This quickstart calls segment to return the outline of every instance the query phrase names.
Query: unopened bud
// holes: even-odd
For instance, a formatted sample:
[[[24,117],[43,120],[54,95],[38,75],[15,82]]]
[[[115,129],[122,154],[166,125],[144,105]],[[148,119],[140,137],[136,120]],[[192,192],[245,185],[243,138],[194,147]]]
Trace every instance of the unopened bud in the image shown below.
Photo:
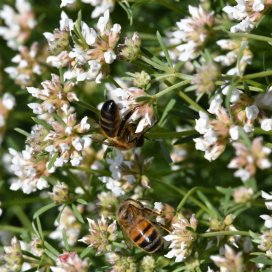
[[[49,45],[49,49],[52,54],[57,55],[61,52],[69,48],[69,31],[63,30],[55,29],[53,33],[54,34],[48,33],[44,33],[44,35],[47,40]]]
[[[23,262],[23,258],[20,244],[19,240],[15,237],[13,237],[11,241],[11,245],[9,246],[5,246],[4,248],[5,254],[3,258],[5,263],[4,265],[4,269],[6,269],[6,271],[20,272],[22,267]]]
[[[151,79],[150,75],[145,72],[146,71],[141,71],[140,73],[138,72],[137,71],[134,75],[133,85],[142,89],[143,89],[149,84]]]
[[[53,192],[49,194],[55,203],[58,204],[66,203],[69,200],[68,187],[65,183],[57,183],[53,188]]]
[[[235,217],[231,214],[229,215],[227,215],[224,220],[225,225],[228,226],[232,224],[234,220]]]
[[[125,44],[120,44],[119,47],[120,51],[119,56],[124,59],[129,61],[133,61],[139,57],[140,53],[140,51],[141,41],[138,33],[134,33],[134,34],[131,39],[127,37],[125,40]]]

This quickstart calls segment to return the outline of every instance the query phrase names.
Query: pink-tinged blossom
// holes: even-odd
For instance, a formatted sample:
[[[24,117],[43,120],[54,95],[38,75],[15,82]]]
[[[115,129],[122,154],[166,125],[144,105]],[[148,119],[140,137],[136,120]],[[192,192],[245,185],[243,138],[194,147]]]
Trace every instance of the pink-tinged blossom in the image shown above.
[[[77,220],[71,208],[67,206],[63,209],[63,206],[60,206],[59,210],[61,210],[61,214],[59,218],[55,220],[54,225],[56,228],[49,236],[50,238],[55,239],[61,241],[62,246],[63,244],[63,231],[67,232],[66,233],[67,238],[67,242],[70,246],[75,245],[78,239],[81,229],[81,225]],[[82,206],[77,206],[78,211],[81,213],[83,212]]]
[[[271,4],[272,3],[268,0],[236,0],[237,4],[236,6],[227,6],[222,9],[228,14],[228,15],[230,19],[240,21],[237,24],[232,26],[230,30],[232,31],[230,32],[250,32],[261,19],[264,12],[266,8],[268,8]]]
[[[32,30],[36,25],[34,14],[32,10],[31,4],[25,0],[16,0],[15,5],[16,11],[11,7],[7,5],[3,5],[3,7],[0,11],[0,17],[4,22],[6,26],[0,26],[0,35],[6,40],[9,47],[13,49],[18,49],[20,45],[22,45],[28,40]]]
[[[76,94],[72,90],[74,83],[68,81],[62,84],[58,75],[52,74],[52,79],[41,82],[42,89],[37,88],[33,87],[28,87],[27,90],[32,96],[41,100],[41,103],[29,103],[28,106],[32,109],[34,113],[40,115],[45,113],[49,113],[58,112],[62,111],[67,114],[70,107],[70,103],[68,102],[78,101]]]
[[[227,74],[232,75],[243,75],[247,66],[247,65],[251,64],[253,56],[252,52],[250,50],[248,43],[248,41],[240,40],[235,40],[223,39],[216,42],[221,49],[228,52],[224,53],[226,54],[219,55],[214,58],[214,61],[217,62],[226,67],[234,66],[227,71]]]
[[[91,15],[92,18],[96,18],[100,16],[106,12],[107,10],[112,11],[114,7],[116,0],[80,0],[84,3],[92,5],[94,8]]]
[[[236,153],[236,157],[229,163],[228,167],[234,169],[238,169],[234,174],[235,177],[239,177],[243,181],[247,181],[250,177],[254,176],[258,168],[262,170],[271,167],[271,163],[268,159],[268,155],[271,153],[271,149],[267,147],[263,146],[263,141],[261,137],[258,137],[253,140],[251,147],[249,147],[242,143],[238,142],[233,143],[233,147],[235,148]]]
[[[208,12],[204,10],[201,6],[195,7],[189,5],[188,9],[191,16],[180,20],[177,24],[178,29],[171,34],[170,41],[171,44],[176,45],[176,51],[177,59],[181,61],[187,61],[198,57],[205,43],[210,35],[210,32],[214,24],[214,17],[213,12]]]
[[[53,271],[51,272],[87,272],[88,270],[88,264],[87,260],[83,260],[74,252],[64,252],[63,254],[59,255],[56,261],[56,266],[52,266],[49,268]]]
[[[22,249],[20,243],[20,241],[15,237],[14,236],[11,240],[11,242],[10,246],[4,246],[4,254],[1,254],[1,260],[2,260],[4,264],[0,266],[0,271],[7,272],[20,272],[22,271],[23,259]]]
[[[252,188],[248,188],[243,186],[236,188],[233,193],[234,202],[237,203],[246,203],[250,201],[253,197],[254,192]]]
[[[15,191],[20,190],[27,194],[34,192],[37,190],[41,190],[48,187],[48,184],[45,178],[49,174],[46,168],[46,162],[43,160],[37,161],[34,157],[34,151],[30,146],[26,145],[25,149],[21,152],[19,152],[11,148],[10,147],[9,151],[12,157],[10,171],[17,177],[12,179],[12,183],[10,189]]]
[[[5,72],[15,81],[15,83],[23,87],[29,86],[35,83],[35,79],[42,74],[43,70],[41,63],[43,62],[46,57],[42,54],[38,43],[33,43],[30,48],[23,46],[18,47],[19,54],[15,55],[11,61],[17,66],[10,66],[5,68]]]
[[[194,139],[196,149],[206,152],[204,156],[207,160],[212,161],[218,158],[223,152],[228,141],[230,137],[237,137],[237,133],[234,131],[235,127],[231,123],[229,116],[226,111],[221,105],[222,101],[220,96],[216,96],[211,103],[209,111],[215,115],[215,119],[210,119],[208,115],[203,112],[199,112],[200,118],[196,120],[195,128],[202,136]]]
[[[210,257],[212,260],[216,265],[216,266],[220,268],[220,272],[235,271],[240,272],[245,271],[244,268],[242,254],[242,252],[236,253],[230,246],[226,245],[225,246],[224,251],[224,256],[216,255],[214,255]]]
[[[82,239],[78,240],[86,244],[90,247],[92,247],[96,249],[98,254],[109,252],[113,249],[112,248],[111,242],[117,239],[116,232],[117,228],[116,221],[114,221],[110,224],[109,225],[107,221],[102,214],[101,218],[96,221],[92,219],[88,218],[87,218],[89,225],[89,234],[85,236]]]
[[[165,257],[170,258],[175,258],[175,262],[181,262],[189,256],[191,252],[191,248],[193,243],[196,239],[196,234],[193,232],[196,231],[197,225],[198,223],[196,218],[193,214],[190,220],[186,219],[183,215],[179,214],[173,219],[172,228],[173,228],[170,234],[164,237],[166,241],[170,242],[170,246],[169,247],[170,251],[165,255]]]
[[[66,72],[64,74],[64,78],[67,79],[76,78],[77,81],[94,80],[99,84],[101,80],[108,72],[108,67],[116,58],[115,48],[119,39],[121,28],[119,24],[110,25],[109,11],[107,10],[102,17],[100,17],[97,24],[96,29],[87,27],[89,26],[84,22],[81,23],[81,32],[83,41],[80,43],[75,43],[73,49],[69,53],[69,57],[71,58],[72,62],[71,68]]]

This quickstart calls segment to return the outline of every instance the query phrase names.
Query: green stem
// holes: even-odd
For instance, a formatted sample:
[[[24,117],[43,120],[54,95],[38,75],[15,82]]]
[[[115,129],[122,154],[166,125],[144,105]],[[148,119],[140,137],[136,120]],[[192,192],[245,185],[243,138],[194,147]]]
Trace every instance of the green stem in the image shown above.
[[[20,221],[25,228],[26,229],[30,230],[31,232],[32,228],[32,224],[31,222],[23,210],[21,206],[16,206],[12,208],[14,212],[14,213],[16,216]]]
[[[244,76],[245,79],[260,78],[268,76],[272,76],[272,72],[270,69],[269,71],[265,71],[251,74],[248,74]]]
[[[250,236],[249,232],[245,231],[220,231],[216,232],[213,232],[201,233],[197,235],[201,237],[206,237],[206,238],[210,237],[223,236],[233,236],[237,235],[242,236]]]
[[[190,80],[187,80],[180,82],[173,85],[161,91],[154,95],[154,97],[158,98],[176,89],[188,84],[189,82],[190,84]]]
[[[150,132],[146,133],[147,138],[154,139],[158,139],[156,138],[163,139],[168,139],[179,138],[183,136],[190,136],[196,134],[197,137],[197,132],[194,130],[186,130],[188,131],[172,132]]]
[[[192,76],[180,73],[175,73],[174,71],[174,73],[158,74],[154,74],[154,75],[158,81],[159,80],[169,79],[169,77],[174,77],[179,78],[185,80],[191,80],[193,77]]]
[[[254,134],[268,135],[272,135],[272,131],[267,131],[263,130],[260,128],[254,128]]]
[[[236,33],[228,32],[229,35],[233,37],[237,37],[251,39],[261,41],[272,43],[272,38],[270,37],[263,36],[254,34],[240,33]]]
[[[166,187],[171,189],[179,193],[180,195],[185,196],[186,194],[187,193],[183,190],[179,188],[178,188],[175,186],[168,183],[163,182],[159,180],[155,181],[165,186]],[[192,202],[193,203],[201,209],[207,213],[210,214],[210,213],[209,209],[198,200],[195,198],[191,196],[189,196],[189,197]]]
[[[9,225],[0,225],[0,230],[3,231],[7,231],[15,233],[22,233],[28,231],[23,227],[17,227]]]
[[[208,114],[206,111],[207,110],[205,110],[199,105],[188,96],[184,92],[180,91],[179,94],[180,97],[189,104],[191,105],[194,110],[198,112],[199,111],[201,111]]]
[[[195,187],[188,191],[180,202],[177,208],[177,212],[179,212],[182,208],[183,206],[186,202],[189,197],[196,191],[201,189],[202,188],[198,186],[196,187]]]

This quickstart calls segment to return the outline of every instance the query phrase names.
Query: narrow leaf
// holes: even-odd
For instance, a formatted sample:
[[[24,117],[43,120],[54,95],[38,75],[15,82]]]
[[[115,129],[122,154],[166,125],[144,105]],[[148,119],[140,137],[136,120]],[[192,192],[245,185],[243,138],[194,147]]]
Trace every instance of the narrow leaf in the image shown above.
[[[44,244],[45,248],[49,250],[54,256],[58,256],[59,254],[59,252],[50,244],[46,241],[44,241]]]
[[[32,120],[36,123],[42,126],[46,129],[49,130],[53,130],[53,127],[44,120],[34,117],[32,117]]]
[[[173,64],[169,54],[168,50],[165,45],[163,40],[158,30],[156,34],[157,36],[157,38],[161,47],[163,51],[167,61],[170,67],[173,67]]]
[[[65,227],[62,231],[62,236],[65,249],[65,250],[69,252],[70,250],[70,245],[69,247],[66,231]]]
[[[78,221],[84,224],[85,222],[82,216],[78,210],[75,204],[72,204],[72,209],[74,214]]]
[[[163,127],[167,118],[168,115],[171,110],[172,110],[176,103],[176,100],[175,99],[171,99],[166,106],[161,118],[159,121],[158,125],[159,127]]]
[[[19,128],[15,128],[14,130],[23,135],[27,137],[31,136],[29,135],[31,134],[27,132],[24,130]]]
[[[51,204],[46,204],[48,205],[44,206],[35,212],[33,218],[35,219],[41,215],[42,214],[54,207],[57,205],[54,203],[49,203]]]

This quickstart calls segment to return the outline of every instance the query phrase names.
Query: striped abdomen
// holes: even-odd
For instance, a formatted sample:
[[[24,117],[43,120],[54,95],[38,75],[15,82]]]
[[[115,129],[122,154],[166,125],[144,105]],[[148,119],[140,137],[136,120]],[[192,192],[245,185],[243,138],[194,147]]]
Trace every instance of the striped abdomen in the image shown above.
[[[137,223],[132,225],[128,232],[129,232],[129,236],[134,243],[139,247],[145,251],[149,253],[154,253],[159,251],[163,249],[163,240],[161,235],[159,232],[152,223],[148,220],[144,218],[141,218]]]
[[[113,100],[107,100],[103,105],[100,112],[100,124],[101,128],[105,134],[109,137],[115,137],[117,134],[120,124],[120,115],[119,110],[116,104]]]

